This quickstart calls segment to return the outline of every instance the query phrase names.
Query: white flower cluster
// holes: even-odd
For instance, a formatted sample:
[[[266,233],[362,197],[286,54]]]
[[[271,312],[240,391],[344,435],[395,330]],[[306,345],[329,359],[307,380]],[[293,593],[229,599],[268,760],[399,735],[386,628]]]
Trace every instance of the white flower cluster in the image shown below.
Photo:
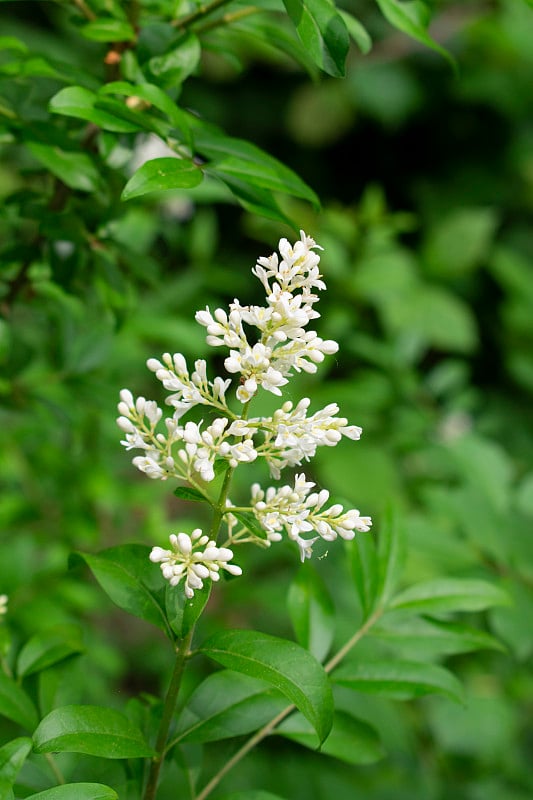
[[[185,533],[172,534],[169,538],[172,549],[166,550],[160,547],[154,547],[150,554],[150,560],[155,563],[160,563],[162,573],[172,586],[176,586],[185,577],[184,591],[187,598],[193,598],[195,590],[203,588],[203,580],[210,579],[218,582],[220,569],[224,569],[232,575],[238,576],[243,573],[239,566],[227,563],[233,558],[233,553],[230,549],[223,547],[217,547],[215,542],[202,533],[201,529],[195,529],[190,536]]]
[[[8,597],[6,594],[2,594],[1,596],[0,594],[0,617],[6,614],[7,612]]]
[[[223,366],[230,377],[208,379],[205,360],[196,360],[191,373],[182,354],[164,354],[160,360],[151,357],[146,364],[169,393],[166,402],[173,410],[166,418],[158,404],[123,389],[120,396],[118,425],[125,435],[122,443],[127,450],[138,449],[142,453],[133,457],[133,464],[152,479],[180,478],[207,495],[206,485],[214,480],[219,460],[230,469],[263,458],[273,478],[279,479],[283,469],[297,467],[314,456],[319,446],[335,446],[343,436],[356,441],[361,436],[361,427],[349,425],[334,402],[310,414],[310,399],[304,398],[295,405],[288,400],[269,417],[248,417],[248,406],[260,388],[278,396],[295,371],[315,372],[326,355],[338,352],[338,343],[320,338],[316,332],[308,329],[309,323],[320,316],[315,307],[319,298],[316,292],[326,288],[319,271],[318,245],[302,231],[300,239],[293,246],[284,238],[279,243],[279,253],[259,259],[252,272],[262,283],[266,296],[265,306],[243,306],[236,298],[227,311],[220,308],[197,311],[195,319],[206,328],[208,345],[228,348]],[[298,545],[302,559],[309,557],[315,539],[352,538],[355,530],[368,531],[371,518],[359,516],[359,511],[345,511],[338,503],[325,510],[329,492],[310,492],[314,485],[301,472],[292,487],[262,489],[254,485],[250,509],[266,534],[263,545],[279,540],[283,529]],[[191,538],[182,533],[172,539],[173,552],[154,547],[151,560],[160,561],[164,576],[176,585],[184,575],[187,596],[206,578],[226,564],[227,547],[220,549],[218,558],[197,558],[198,548],[208,544],[203,554],[215,552],[216,544],[196,531]],[[222,513],[228,529],[228,544],[259,539],[240,525],[239,518],[228,510]],[[188,411],[201,405],[212,413],[208,422],[181,421]],[[235,375],[237,379],[236,393],[238,413],[231,409],[226,396]],[[304,538],[312,530],[318,534],[315,538]]]
[[[326,541],[333,541],[339,536],[346,540],[353,539],[355,530],[365,532],[369,530],[372,523],[370,517],[361,517],[359,511],[354,509],[344,512],[342,504],[335,504],[326,509],[325,505],[329,499],[329,491],[325,490],[310,493],[315,484],[306,480],[304,473],[295,476],[294,486],[285,485],[278,489],[270,487],[265,491],[257,484],[252,485],[252,506],[256,517],[267,534],[267,539],[272,542],[282,539],[281,531],[285,528],[290,539],[296,542],[299,548],[302,562],[312,554],[312,546],[319,537]],[[319,536],[306,540],[300,534],[315,531]]]

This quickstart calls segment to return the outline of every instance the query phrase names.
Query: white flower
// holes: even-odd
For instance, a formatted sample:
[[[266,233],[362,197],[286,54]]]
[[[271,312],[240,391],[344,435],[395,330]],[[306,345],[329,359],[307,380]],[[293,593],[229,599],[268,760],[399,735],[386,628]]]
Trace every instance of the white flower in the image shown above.
[[[257,484],[252,485],[252,511],[267,534],[269,541],[277,541],[281,538],[280,531],[285,530],[289,538],[298,544],[302,560],[311,556],[312,546],[318,537],[330,542],[336,538],[353,539],[355,530],[363,532],[369,530],[372,523],[370,517],[361,517],[359,511],[354,509],[345,512],[342,505],[336,503],[327,509],[323,508],[329,499],[329,492],[325,489],[318,492],[309,493],[315,484],[308,481],[303,473],[295,476],[294,486],[285,485],[277,489],[270,487],[265,491]],[[319,536],[308,540],[300,535],[315,531]]]
[[[6,614],[7,613],[8,595],[4,594],[3,594],[1,595],[0,596],[0,617]]]
[[[172,586],[176,586],[181,580],[185,578],[184,589],[186,597],[190,599],[194,596],[195,590],[202,589],[206,578],[218,582],[221,568],[236,576],[242,575],[240,566],[228,563],[233,557],[233,553],[229,548],[219,547],[197,527],[190,535],[182,532],[170,535],[171,549],[166,550],[160,547],[153,547],[150,556],[150,560],[155,563],[159,563],[164,577]]]

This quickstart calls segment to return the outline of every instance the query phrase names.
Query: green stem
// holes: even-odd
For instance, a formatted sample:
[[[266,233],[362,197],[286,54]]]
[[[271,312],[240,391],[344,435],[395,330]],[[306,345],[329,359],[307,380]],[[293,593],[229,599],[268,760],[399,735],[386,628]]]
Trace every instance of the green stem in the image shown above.
[[[152,759],[147,783],[143,800],[155,800],[160,771],[163,763],[167,739],[179,692],[186,661],[189,655],[189,650],[193,634],[194,627],[179,643],[173,672],[167,692],[155,746],[156,754]]]
[[[261,11],[262,9],[252,6],[233,12],[229,12],[217,19],[206,23],[195,29],[195,33],[200,34],[224,25],[229,25],[238,20]]]
[[[292,703],[282,711],[252,736],[225,764],[211,779],[194,800],[205,800],[230,770],[235,766],[258,744],[267,736],[271,734],[280,722],[296,709]],[[379,607],[374,612],[325,666],[326,673],[330,673],[379,619],[384,612],[385,608]]]
[[[84,0],[73,0],[74,4],[86,18],[90,21],[95,21],[97,18],[97,16],[87,4]]]
[[[172,21],[170,24],[179,29],[185,29],[189,27],[197,21],[212,13],[233,0],[212,0],[214,1],[199,8],[195,11],[185,16]]]
[[[56,763],[53,757],[50,753],[45,753],[45,758],[49,765],[51,770],[59,785],[65,785],[66,781],[62,773]]]

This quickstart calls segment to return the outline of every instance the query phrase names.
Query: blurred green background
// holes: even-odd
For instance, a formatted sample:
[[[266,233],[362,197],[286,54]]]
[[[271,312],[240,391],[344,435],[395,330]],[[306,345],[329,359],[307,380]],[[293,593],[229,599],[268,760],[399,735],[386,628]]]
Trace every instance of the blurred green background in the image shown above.
[[[507,589],[515,604],[472,619],[501,638],[503,651],[446,656],[446,663],[466,681],[467,707],[434,697],[406,704],[372,699],[365,712],[384,736],[386,759],[357,769],[340,763],[323,774],[315,755],[279,739],[267,744],[238,770],[235,789],[249,781],[297,800],[364,797],[368,800],[523,800],[532,796],[533,620],[533,229],[533,10],[522,0],[439,2],[431,34],[457,58],[458,77],[444,59],[390,28],[369,1],[349,5],[375,39],[371,53],[350,52],[346,79],[309,78],[287,58],[241,34],[226,35],[224,52],[207,52],[201,72],[185,83],[180,103],[219,123],[228,134],[249,139],[293,168],[320,195],[321,211],[290,200],[289,215],[324,248],[321,265],[329,289],[321,303],[320,335],[340,342],[340,354],[327,360],[317,376],[295,378],[289,397],[311,396],[314,408],[334,400],[352,423],[363,426],[363,439],[321,452],[306,473],[374,518],[377,531],[387,503],[399,507],[410,542],[405,584],[439,575],[488,578]],[[113,609],[83,571],[65,571],[71,550],[95,550],[125,541],[162,544],[171,531],[195,523],[194,510],[172,497],[168,487],[138,475],[120,446],[115,407],[120,388],[161,399],[144,361],[165,351],[211,358],[193,311],[231,301],[261,302],[260,287],[250,272],[257,256],[271,254],[281,236],[296,237],[290,228],[245,212],[211,187],[103,207],[99,198],[75,193],[65,209],[31,218],[45,177],[26,149],[0,131],[0,308],[1,490],[0,499],[0,592],[9,594],[9,629],[18,642],[48,623],[86,620],[91,669],[79,662],[89,700],[110,703],[161,682],[169,662],[156,634]],[[245,578],[229,583],[214,597],[210,624],[254,625],[268,633],[291,635],[284,601],[297,561],[288,544],[264,553],[240,552]],[[0,30],[41,52],[72,57],[73,40],[56,3],[1,3]],[[45,117],[47,100],[58,88],[50,76],[15,79],[4,69],[0,75],[0,98],[24,91],[24,103]],[[343,554],[341,546],[320,562],[324,577],[342,596]],[[237,482],[233,498],[245,500],[249,483],[267,478],[256,465]],[[77,69],[90,62],[100,45],[87,41],[76,53]],[[404,656],[433,657],[418,652],[416,638],[404,643]]]

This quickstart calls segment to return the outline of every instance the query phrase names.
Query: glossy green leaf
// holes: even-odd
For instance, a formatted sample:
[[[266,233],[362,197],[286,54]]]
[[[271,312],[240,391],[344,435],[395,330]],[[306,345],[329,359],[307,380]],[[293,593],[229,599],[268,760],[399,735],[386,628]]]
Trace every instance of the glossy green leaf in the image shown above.
[[[219,176],[215,168],[204,168],[206,173],[222,181],[234,196],[242,207],[249,212],[295,227],[287,216],[281,209],[271,192],[253,186],[249,183],[232,178],[228,175],[222,174]]]
[[[228,137],[199,128],[195,133],[195,146],[199,153],[211,160],[205,170],[223,179],[232,188],[233,181],[243,182],[257,189],[272,191],[290,195],[306,200],[318,208],[320,204],[316,193],[297,176],[295,172],[256,146],[243,140]]]
[[[320,742],[324,740],[331,729],[333,710],[333,700],[327,676],[320,665],[312,655],[295,643],[250,630],[230,630],[215,635],[202,645],[199,651],[228,668],[264,680],[284,694],[309,720],[317,732]]]
[[[429,663],[422,663],[393,659],[385,661],[343,663],[332,675],[332,681],[364,693],[378,694],[400,700],[404,700],[435,693],[443,694],[457,701],[462,702],[462,687],[458,680],[447,670],[440,666]]]
[[[183,188],[191,188],[200,184],[203,179],[202,170],[190,160],[170,157],[161,157],[149,161],[139,168],[125,186],[121,196],[121,200],[128,200],[154,192],[159,192]]]
[[[167,86],[175,86],[181,83],[194,72],[199,63],[201,55],[201,47],[198,39],[193,33],[189,33],[184,36],[170,49],[165,53],[152,57],[148,62],[147,67],[151,74],[157,78],[156,84]]]
[[[38,672],[73,655],[84,652],[85,648],[83,643],[81,628],[75,625],[61,625],[34,635],[23,647],[19,654],[17,662],[17,674],[22,677]]]
[[[119,795],[110,787],[96,783],[71,783],[55,787],[30,796],[27,800],[118,800]]]
[[[14,680],[10,678],[0,669],[0,716],[4,716],[20,725],[24,728],[32,731],[38,723],[38,719],[37,712],[33,703],[24,690]]]
[[[71,560],[71,564],[81,558],[89,567],[100,585],[115,604],[132,615],[139,617],[159,627],[172,638],[163,608],[164,594],[166,584],[157,565],[153,564],[149,559],[151,548],[143,545],[121,545],[101,552],[97,555],[78,553]]]
[[[174,491],[174,495],[180,499],[193,502],[206,502],[205,496],[198,490],[192,487],[186,486],[178,486]]]
[[[95,93],[81,86],[67,86],[51,98],[49,105],[49,110],[54,113],[85,120],[91,122],[105,130],[125,133],[143,131],[143,126],[120,118],[102,109],[95,108],[98,97]]]
[[[303,564],[290,588],[288,596],[288,608],[292,623],[298,642],[321,662],[325,659],[330,649],[335,629],[335,616],[333,602],[323,581],[310,565]]]
[[[190,599],[186,597],[184,590],[185,577],[176,586],[172,586],[166,581],[165,596],[165,605],[167,617],[171,628],[178,637],[181,638],[188,634],[193,627],[203,611],[209,599],[212,586],[212,582],[209,580],[205,581],[202,589],[195,590],[194,596]]]
[[[345,75],[345,62],[349,47],[349,36],[345,23],[335,7],[334,3],[329,0],[283,0],[286,10],[294,25],[302,43],[317,65],[325,72],[335,77],[339,77]]]
[[[344,22],[350,36],[363,54],[369,53],[372,47],[372,40],[369,33],[359,20],[357,19],[351,14],[341,9],[337,10]]]
[[[262,680],[229,670],[222,670],[209,676],[195,689],[181,713],[176,731],[176,736],[180,742],[202,742],[215,741],[242,735],[255,731],[271,720],[287,706],[287,700]]]
[[[390,609],[407,610],[417,613],[426,613],[468,611],[479,611],[493,606],[509,604],[509,596],[496,585],[483,580],[471,579],[440,578],[423,582],[408,588],[396,596],[390,604]]]
[[[397,513],[389,507],[380,526],[378,536],[378,568],[377,595],[381,606],[386,607],[397,587],[403,570],[406,552],[405,534]]]
[[[139,758],[152,756],[154,752],[145,740],[141,731],[122,714],[113,709],[89,705],[71,705],[55,709],[42,720],[33,735],[34,749],[35,753],[64,752],[77,752],[111,759],[122,758]]]
[[[169,121],[174,127],[179,128],[183,135],[187,138],[189,127],[187,114],[175,104],[173,100],[158,86],[148,83],[136,84],[136,85],[122,81],[117,82],[112,82],[103,85],[99,91],[99,95],[110,94],[119,94],[131,97],[137,97],[152,105],[165,114]]]
[[[242,526],[259,539],[266,539],[266,532],[262,527],[253,513],[249,512],[236,511],[232,511],[232,515],[240,522]]]
[[[18,774],[32,748],[32,742],[31,738],[21,737],[12,740],[0,748],[0,798],[7,798],[9,791],[15,782]]]
[[[378,734],[369,724],[342,711],[335,711],[332,730],[322,747],[320,752],[353,765],[374,763],[384,757],[384,751]],[[285,720],[276,728],[275,733],[297,742],[308,748],[316,750],[318,746],[318,740],[308,721],[300,714],[294,714]]]
[[[111,18],[102,18],[86,23],[80,30],[83,36],[94,41],[107,42],[132,41],[135,39],[135,31],[127,21],[117,19]]]
[[[429,10],[427,4],[421,0],[376,0],[384,16],[394,27],[442,55],[455,69],[457,64],[449,52],[432,39],[427,30],[429,19]]]

